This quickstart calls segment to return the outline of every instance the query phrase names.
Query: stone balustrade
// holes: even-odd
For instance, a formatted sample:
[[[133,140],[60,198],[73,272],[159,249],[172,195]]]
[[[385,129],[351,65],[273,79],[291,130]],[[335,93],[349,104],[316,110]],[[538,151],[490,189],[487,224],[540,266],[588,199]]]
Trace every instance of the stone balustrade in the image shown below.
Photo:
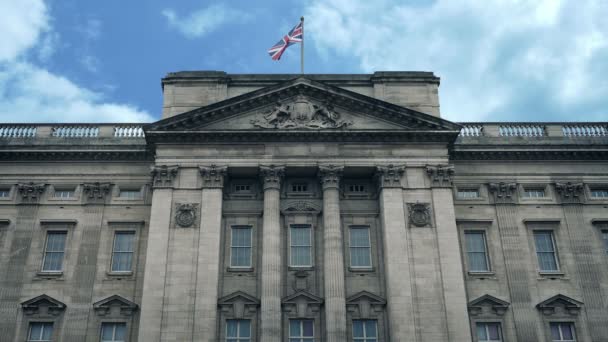
[[[460,137],[466,138],[477,137],[514,137],[537,138],[553,137],[570,138],[585,138],[608,137],[608,122],[584,123],[571,122],[565,123],[533,122],[526,123],[524,122],[482,123],[478,122],[468,122],[464,123],[460,123],[463,127],[460,133]]]
[[[141,139],[145,137],[142,124],[103,124],[0,124],[0,139],[47,138],[64,138],[69,139],[92,138],[108,138],[131,139]]]

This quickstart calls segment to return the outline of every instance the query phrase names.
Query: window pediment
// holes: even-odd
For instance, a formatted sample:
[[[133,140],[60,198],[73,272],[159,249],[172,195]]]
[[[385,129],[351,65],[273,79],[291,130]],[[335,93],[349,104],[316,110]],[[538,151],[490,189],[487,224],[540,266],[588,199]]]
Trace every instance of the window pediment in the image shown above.
[[[103,316],[113,314],[118,314],[125,316],[130,316],[139,308],[137,304],[121,296],[117,295],[113,295],[93,304],[93,308],[98,315]]]
[[[232,318],[240,319],[242,318],[249,317],[256,313],[257,309],[260,305],[260,301],[256,298],[244,292],[240,291],[235,292],[223,297],[218,300],[218,306],[220,307],[221,311]]]
[[[346,299],[346,305],[347,311],[351,313],[354,317],[363,319],[375,317],[378,313],[383,311],[387,301],[383,298],[370,292],[365,291],[361,291],[351,296]]]
[[[56,316],[65,310],[66,306],[64,303],[45,294],[41,295],[21,303],[22,309],[26,315],[37,315],[46,316],[44,315]]]
[[[488,294],[486,294],[468,303],[468,307],[470,315],[475,316],[479,315],[484,313],[484,311],[500,316],[504,315],[510,304],[510,303]],[[485,310],[484,308],[489,308]]]
[[[582,307],[583,303],[560,293],[537,304],[536,307],[545,315],[553,315],[557,313],[572,315],[578,315]]]
[[[318,313],[324,301],[321,297],[316,296],[306,291],[302,290],[293,294],[282,299],[282,303],[283,311],[287,312],[291,317],[296,317],[301,318],[308,317],[312,317]]]

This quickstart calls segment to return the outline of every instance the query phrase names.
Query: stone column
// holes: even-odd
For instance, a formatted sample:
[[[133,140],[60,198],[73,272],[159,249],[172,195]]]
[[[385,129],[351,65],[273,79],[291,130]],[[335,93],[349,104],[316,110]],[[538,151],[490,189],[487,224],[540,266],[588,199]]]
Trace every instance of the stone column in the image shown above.
[[[517,341],[538,341],[537,330],[537,312],[531,304],[531,297],[528,267],[529,263],[526,238],[521,236],[516,220],[517,214],[515,199],[517,184],[513,182],[489,183],[489,189],[493,197],[496,208],[497,219],[502,245],[510,295]]]
[[[198,249],[197,272],[195,296],[193,341],[202,341],[213,340],[217,338],[217,316],[218,284],[220,272],[220,264],[222,220],[222,195],[227,166],[212,165],[208,167],[199,167],[202,179],[201,220]]]
[[[138,341],[160,342],[161,338],[162,319],[165,285],[170,223],[173,191],[172,184],[177,171],[164,182],[159,183],[160,179],[155,174],[156,166],[152,169],[153,181],[153,190],[146,256],[140,318]]]
[[[261,303],[261,341],[270,342],[277,342],[281,341],[281,269],[280,208],[280,187],[284,172],[284,166],[260,166],[260,172],[263,184],[264,194],[263,226],[262,239]]]
[[[342,174],[343,167],[330,165],[328,166],[319,166],[319,176],[323,190],[324,259],[324,286],[325,308],[327,342],[333,342],[346,341],[347,336],[346,329],[346,310],[344,277],[343,240],[340,217],[339,186],[339,180]]]
[[[469,324],[466,291],[461,260],[461,253],[456,223],[452,191],[453,166],[427,166],[427,173],[431,179],[433,209],[435,213],[437,240],[445,308],[448,337],[448,341],[472,341]]]
[[[404,173],[404,167],[390,165],[388,166],[378,166],[376,175],[380,189],[379,199],[380,203],[380,213],[382,228],[382,237],[384,249],[384,261],[389,332],[392,341],[416,341],[416,336],[414,322],[414,310],[412,294],[412,288],[408,250],[409,242],[409,233],[406,227],[403,193],[401,179]]]

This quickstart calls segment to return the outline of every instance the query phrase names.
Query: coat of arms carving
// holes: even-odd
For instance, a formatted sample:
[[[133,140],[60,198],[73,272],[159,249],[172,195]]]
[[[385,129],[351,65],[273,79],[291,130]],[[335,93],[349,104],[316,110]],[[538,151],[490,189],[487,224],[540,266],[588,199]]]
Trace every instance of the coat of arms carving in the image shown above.
[[[175,221],[178,226],[185,228],[191,227],[196,221],[197,212],[198,204],[185,203],[183,204],[177,204],[177,211],[175,217]]]
[[[419,202],[415,203],[408,203],[409,218],[410,226],[423,227],[430,226],[431,222],[430,205],[427,203],[422,203]]]
[[[312,103],[303,97],[299,97],[293,102],[287,103],[281,102],[277,102],[274,107],[264,113],[262,117],[258,119],[251,120],[251,123],[256,127],[271,129],[297,129],[301,128],[310,129],[317,129],[340,128],[348,126],[353,123],[342,119],[339,113],[335,111],[332,103],[326,102],[322,105],[317,105]]]

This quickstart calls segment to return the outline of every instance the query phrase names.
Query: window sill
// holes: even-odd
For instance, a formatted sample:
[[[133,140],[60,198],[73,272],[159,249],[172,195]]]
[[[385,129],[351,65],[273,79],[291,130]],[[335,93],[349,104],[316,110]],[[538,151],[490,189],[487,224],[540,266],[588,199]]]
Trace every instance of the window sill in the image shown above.
[[[353,273],[371,273],[375,272],[375,271],[374,267],[348,267],[348,270]]]
[[[54,279],[61,278],[63,275],[63,271],[40,271],[36,273],[36,276],[40,278],[50,279]]]
[[[314,266],[288,266],[288,270],[291,271],[310,271],[314,270]]]
[[[116,271],[108,271],[110,272],[106,272],[106,276],[114,278],[122,278],[131,277],[133,276],[133,272],[131,271],[122,271],[124,272]]]
[[[481,279],[490,278],[496,278],[496,276],[495,272],[491,271],[468,271],[467,273],[470,277],[475,278]]]
[[[240,273],[241,272],[254,272],[254,268],[252,267],[227,267],[226,270],[228,272]]]
[[[546,278],[552,279],[556,279],[560,278],[561,279],[565,278],[565,273],[560,271],[554,271],[550,272],[544,271],[539,271],[539,276],[540,274],[541,279]]]

